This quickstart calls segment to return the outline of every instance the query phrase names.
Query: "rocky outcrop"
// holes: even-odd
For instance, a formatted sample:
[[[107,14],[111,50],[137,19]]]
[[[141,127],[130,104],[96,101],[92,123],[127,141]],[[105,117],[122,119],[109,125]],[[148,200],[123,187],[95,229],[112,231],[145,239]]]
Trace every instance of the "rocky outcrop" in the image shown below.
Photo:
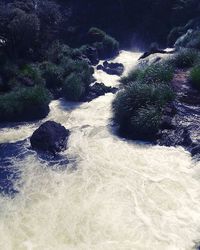
[[[68,137],[69,137],[69,131],[65,127],[60,124],[53,121],[47,121],[38,128],[33,134],[30,139],[31,144],[32,148],[36,150],[49,152],[55,154],[62,151],[66,150]]]
[[[120,63],[110,63],[106,61],[102,64],[104,65],[99,65],[97,66],[97,70],[102,70],[108,74],[111,75],[116,75],[121,76],[123,74],[124,70],[124,65]]]
[[[88,101],[88,102],[98,97],[106,94],[107,93],[114,93],[118,90],[117,88],[105,86],[103,83],[99,83],[97,82],[95,83],[89,87],[89,89],[88,94],[84,97],[83,101]]]
[[[200,92],[199,92],[193,88],[188,80],[188,73],[179,70],[176,73],[172,82],[172,85],[177,95],[176,100],[171,106],[172,107],[167,107],[164,113],[161,129],[159,132],[159,137],[158,142],[160,145],[173,146],[182,146],[189,150],[192,155],[200,159]]]

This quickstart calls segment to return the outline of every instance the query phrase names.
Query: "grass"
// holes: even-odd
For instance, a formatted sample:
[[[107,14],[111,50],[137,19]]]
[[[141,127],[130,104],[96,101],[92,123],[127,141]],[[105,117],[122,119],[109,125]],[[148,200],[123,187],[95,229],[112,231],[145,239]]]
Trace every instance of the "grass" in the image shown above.
[[[200,56],[200,55],[198,51],[193,49],[181,49],[172,57],[171,62],[175,68],[184,69],[189,68],[193,66],[198,63]]]
[[[121,131],[126,134],[135,139],[151,139],[156,137],[161,120],[162,109],[166,104],[174,99],[174,93],[168,85],[160,84],[148,84],[138,81],[129,85],[123,90],[118,93],[112,105],[114,117],[114,119],[119,126]]]
[[[153,64],[149,66],[136,68],[131,71],[128,75],[128,76],[122,78],[121,81],[124,84],[128,84],[137,80],[138,80],[142,83],[149,84],[159,83],[163,83],[167,84],[168,83],[172,80],[173,76],[174,69],[166,63],[160,63],[158,64]]]

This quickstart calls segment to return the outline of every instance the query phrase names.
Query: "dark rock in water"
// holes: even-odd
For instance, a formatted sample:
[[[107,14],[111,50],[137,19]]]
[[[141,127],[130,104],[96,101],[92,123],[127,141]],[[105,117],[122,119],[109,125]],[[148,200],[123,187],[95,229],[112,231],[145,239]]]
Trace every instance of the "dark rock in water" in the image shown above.
[[[193,157],[194,156],[198,156],[199,159],[200,157],[200,143],[199,145],[192,147],[190,151]]]
[[[54,154],[65,150],[67,146],[67,142],[69,135],[69,130],[68,130],[63,126],[53,121],[47,121],[38,128],[33,134],[30,139],[31,145],[33,149],[38,150],[50,152]]]
[[[104,66],[102,65],[98,65],[97,68],[97,70],[104,70]]]
[[[160,54],[170,54],[174,53],[174,50],[170,51],[168,51],[160,49],[159,48],[157,43],[152,43],[150,46],[149,50],[148,51],[143,53],[143,54],[139,59],[139,60],[144,59],[153,54],[159,53]]]
[[[160,124],[161,129],[173,129],[174,127],[172,123],[172,117],[166,115],[162,117],[161,126]]]
[[[97,70],[102,70],[108,74],[112,75],[116,75],[121,76],[123,74],[124,70],[124,65],[120,63],[109,63],[106,61],[102,64],[104,65],[99,65],[97,66]]]
[[[95,84],[89,87],[89,91],[87,95],[84,99],[83,101],[90,101],[98,97],[106,94],[107,93],[114,93],[118,90],[117,88],[105,86],[103,83],[100,83],[96,82]]]

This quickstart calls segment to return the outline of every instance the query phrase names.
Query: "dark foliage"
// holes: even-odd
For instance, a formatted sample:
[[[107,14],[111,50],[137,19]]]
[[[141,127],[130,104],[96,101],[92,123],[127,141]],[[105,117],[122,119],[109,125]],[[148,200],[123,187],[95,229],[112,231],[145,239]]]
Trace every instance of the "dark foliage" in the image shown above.
[[[113,103],[114,120],[119,124],[120,130],[122,133],[127,135],[135,139],[146,139],[151,140],[155,138],[159,128],[161,120],[162,108],[169,102],[173,100],[174,96],[173,92],[168,85],[159,84],[149,84],[138,82],[134,82],[118,93]]]
[[[10,92],[6,94],[0,95],[0,122],[11,121],[33,120],[45,117],[48,113],[49,111],[49,107],[48,107],[51,97],[49,93],[44,87],[40,86],[34,86],[36,87],[25,88],[21,88],[17,90],[13,91]]]

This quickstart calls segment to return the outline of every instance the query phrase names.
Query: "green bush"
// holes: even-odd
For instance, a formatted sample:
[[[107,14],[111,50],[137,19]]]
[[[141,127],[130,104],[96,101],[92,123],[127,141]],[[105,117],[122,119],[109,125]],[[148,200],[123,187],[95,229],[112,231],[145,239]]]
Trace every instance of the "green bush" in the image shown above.
[[[161,111],[158,107],[152,106],[146,106],[148,107],[138,109],[137,111],[131,118],[130,125],[131,123],[131,130],[134,131],[134,134],[136,138],[141,139],[139,138],[149,139],[154,138],[159,129],[161,119],[162,115],[161,116]]]
[[[168,83],[172,80],[173,76],[173,71],[174,71],[173,67],[172,67],[166,63],[156,63],[158,64],[153,64],[149,66],[136,68],[131,71],[128,75],[128,76],[122,78],[121,81],[123,84],[127,84],[134,81],[138,80],[142,83],[148,84],[161,83]]]
[[[83,61],[70,61],[67,65],[65,70],[66,78],[63,85],[63,94],[66,99],[72,101],[80,101],[81,99],[87,92],[92,79],[92,71],[88,64]]]
[[[60,66],[50,62],[43,62],[40,66],[41,71],[42,73],[42,77],[45,79],[47,88],[53,89],[60,88],[62,86],[63,82],[64,69]]]
[[[114,116],[114,120],[118,123],[122,132],[127,134],[136,139],[150,139],[155,137],[159,127],[162,109],[166,104],[174,99],[174,93],[168,85],[158,84],[146,84],[139,82],[135,82],[126,87],[126,88],[118,93],[112,105],[113,109]],[[144,124],[148,122],[150,124]]]
[[[21,121],[32,120],[41,118],[45,117],[48,113],[49,109],[48,105],[49,105],[51,98],[51,96],[49,92],[42,86],[39,85],[37,86],[25,88],[19,88],[18,90],[12,91],[3,95],[0,95],[0,121]]]
[[[181,49],[181,50],[177,52],[173,58],[172,57],[171,62],[174,66],[174,67],[183,69],[184,68],[189,68],[193,66],[197,63],[198,63],[200,55],[199,56],[199,52],[193,49]]]
[[[47,51],[46,56],[47,61],[49,61],[56,64],[60,64],[61,63],[63,59],[67,58],[71,58],[73,51],[73,49],[69,47],[69,46],[65,44],[61,44],[59,41],[55,41],[49,48]]]
[[[172,80],[173,76],[173,68],[168,65],[165,63],[160,63],[158,64],[153,64],[147,67],[139,76],[143,83],[168,83]]]
[[[91,28],[88,33],[89,37],[89,43],[91,44],[97,49],[98,53],[100,59],[104,59],[110,57],[112,57],[118,54],[119,50],[119,42],[114,38],[107,34],[103,31],[97,28]]]
[[[190,78],[191,82],[195,88],[198,88],[196,89],[200,90],[200,65],[196,66],[193,68],[192,69],[190,72]]]
[[[102,41],[106,35],[107,34],[103,31],[95,27],[93,27],[88,31],[89,41],[92,43],[99,42],[103,42]]]
[[[64,71],[64,76],[66,77],[70,75],[71,73],[75,73],[83,75],[86,83],[87,84],[89,85],[91,82],[93,72],[92,69],[86,62],[78,60],[66,59],[67,60],[63,60],[61,65]]]
[[[45,83],[44,79],[43,79],[41,71],[38,65],[36,64],[27,64],[25,65],[19,70],[17,78],[18,77],[20,79],[28,78],[29,79],[32,81],[33,85],[37,85],[41,84],[41,85]]]
[[[140,76],[143,75],[144,69],[139,68],[135,68],[131,70],[128,75],[121,78],[120,82],[121,82],[126,85],[139,79],[140,79]]]
[[[66,99],[70,101],[80,101],[82,97],[83,97],[86,91],[85,83],[84,83],[82,78],[80,74],[72,73],[65,79],[63,89],[63,94]]]

